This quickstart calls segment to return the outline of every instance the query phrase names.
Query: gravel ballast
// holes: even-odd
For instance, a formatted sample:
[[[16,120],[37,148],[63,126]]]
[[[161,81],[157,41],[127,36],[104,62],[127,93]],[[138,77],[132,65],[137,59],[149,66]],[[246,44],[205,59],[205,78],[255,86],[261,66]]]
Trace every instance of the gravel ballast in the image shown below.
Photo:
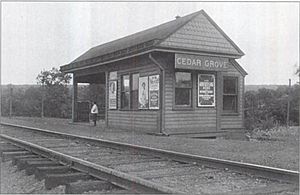
[[[69,120],[65,119],[45,118],[31,118],[21,117],[9,119],[2,117],[1,121],[5,122],[51,130],[55,131],[87,136],[90,137],[110,140],[132,144],[157,148],[192,154],[212,157],[243,162],[294,170],[299,170],[299,136],[295,136],[288,140],[272,141],[261,141],[253,140],[249,141],[233,140],[220,138],[207,140],[170,136],[156,136],[134,131],[130,131],[111,129],[105,129],[103,124],[93,127],[92,124],[71,124]],[[6,130],[2,126],[1,131]]]

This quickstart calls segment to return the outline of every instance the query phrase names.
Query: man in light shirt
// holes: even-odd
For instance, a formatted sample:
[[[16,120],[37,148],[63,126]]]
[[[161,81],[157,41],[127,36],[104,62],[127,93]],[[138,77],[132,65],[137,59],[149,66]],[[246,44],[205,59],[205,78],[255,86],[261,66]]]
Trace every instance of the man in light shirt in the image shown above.
[[[94,126],[96,126],[97,115],[98,113],[98,108],[95,101],[94,103],[93,101],[93,105],[91,109],[92,119],[94,123]]]

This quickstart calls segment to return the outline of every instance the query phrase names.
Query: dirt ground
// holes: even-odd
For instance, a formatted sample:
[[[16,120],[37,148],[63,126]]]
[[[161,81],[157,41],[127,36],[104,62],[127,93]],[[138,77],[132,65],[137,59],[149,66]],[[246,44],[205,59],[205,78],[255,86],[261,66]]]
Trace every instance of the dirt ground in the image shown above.
[[[128,131],[113,129],[105,129],[103,123],[99,124],[95,127],[90,124],[71,124],[69,120],[65,119],[45,118],[44,119],[38,118],[21,117],[9,119],[1,117],[1,121],[51,130],[68,133],[87,136],[95,138],[104,139],[157,148],[193,154],[243,162],[251,163],[287,169],[294,170],[299,170],[299,127],[292,128],[293,135],[277,140],[261,140],[253,139],[249,141],[233,140],[219,138],[207,140],[187,138],[171,136],[156,136],[134,131]],[[0,130],[5,131],[3,127]]]

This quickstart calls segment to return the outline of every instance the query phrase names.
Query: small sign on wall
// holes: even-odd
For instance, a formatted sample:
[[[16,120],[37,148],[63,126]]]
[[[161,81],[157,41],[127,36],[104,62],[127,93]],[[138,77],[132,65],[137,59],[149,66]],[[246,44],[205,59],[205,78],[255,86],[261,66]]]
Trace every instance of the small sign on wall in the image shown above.
[[[117,81],[109,81],[109,109],[117,109]]]
[[[153,76],[149,76],[149,109],[159,109],[159,75],[151,75]]]
[[[148,85],[148,78],[147,76],[145,77],[139,77],[139,93],[138,98],[139,102],[138,107],[140,109],[148,109],[149,107]]]
[[[212,74],[198,74],[198,107],[208,107],[215,106],[215,76]]]
[[[117,71],[112,71],[114,72],[110,72],[109,75],[109,80],[117,80]]]

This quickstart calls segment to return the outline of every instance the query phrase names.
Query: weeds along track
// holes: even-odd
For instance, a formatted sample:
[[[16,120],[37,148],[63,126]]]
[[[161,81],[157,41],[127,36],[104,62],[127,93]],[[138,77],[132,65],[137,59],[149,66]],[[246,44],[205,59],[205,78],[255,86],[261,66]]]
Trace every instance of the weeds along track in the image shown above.
[[[88,192],[92,189],[91,180],[96,183],[100,181],[109,183],[113,189],[124,190],[124,193],[174,193],[197,194],[262,194],[283,193],[298,194],[299,172],[262,166],[186,154],[144,147],[104,140],[102,140],[39,129],[9,124],[2,124],[7,130],[3,131],[0,138],[25,150],[14,157],[13,150],[1,153],[3,157],[12,155],[13,163],[20,159],[27,163],[26,165],[29,173],[35,173],[37,177],[41,177],[40,172],[44,171],[45,183],[51,187],[51,182],[59,177],[59,170],[55,178],[55,171],[51,171],[51,163],[46,163],[49,159],[54,162],[53,168],[59,163],[59,166],[66,167],[75,171],[79,175],[86,175],[81,178],[82,185],[88,179],[91,189],[87,188]],[[69,185],[76,180],[66,180],[65,185]],[[42,160],[35,159],[35,155],[39,156]],[[46,165],[37,161],[45,161]],[[33,166],[36,170],[29,170]],[[52,180],[47,179],[50,175]]]

